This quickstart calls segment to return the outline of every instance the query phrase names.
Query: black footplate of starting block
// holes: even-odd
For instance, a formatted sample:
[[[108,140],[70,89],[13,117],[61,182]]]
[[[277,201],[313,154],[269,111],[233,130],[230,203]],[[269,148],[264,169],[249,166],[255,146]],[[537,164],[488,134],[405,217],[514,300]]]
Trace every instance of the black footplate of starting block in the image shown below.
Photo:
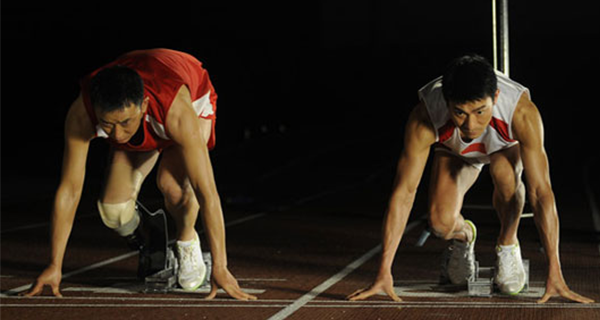
[[[163,293],[168,291],[176,286],[177,282],[178,265],[177,260],[171,247],[168,246],[166,256],[166,267],[162,270],[155,273],[145,278],[145,288],[144,292],[149,293],[155,293],[159,292]]]
[[[478,260],[475,263],[475,271],[474,278],[468,281],[468,292],[470,296],[490,297],[493,294],[498,291],[494,283],[494,279],[496,272],[496,267],[480,267]],[[526,275],[525,285],[522,291],[527,291],[529,288],[529,271],[530,267],[529,260],[525,259],[524,258],[523,263]]]

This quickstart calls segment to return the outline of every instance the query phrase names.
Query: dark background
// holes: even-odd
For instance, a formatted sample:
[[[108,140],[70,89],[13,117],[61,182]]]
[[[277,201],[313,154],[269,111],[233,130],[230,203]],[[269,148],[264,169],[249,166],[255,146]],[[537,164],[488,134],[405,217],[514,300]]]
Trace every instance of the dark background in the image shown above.
[[[492,58],[491,1],[393,1],[371,0],[323,1],[156,1],[52,1],[38,2],[2,1],[2,95],[1,134],[3,195],[12,181],[40,176],[58,182],[62,154],[63,122],[70,103],[78,95],[80,77],[130,50],[163,47],[189,52],[204,62],[218,94],[217,152],[244,144],[244,132],[255,138],[263,127],[272,132],[285,125],[283,137],[294,136],[290,144],[302,135],[318,144],[318,137],[333,134],[344,137],[377,135],[390,140],[389,147],[399,152],[402,130],[407,114],[417,101],[417,89],[440,74],[447,63],[458,55],[473,52]],[[565,186],[581,181],[581,165],[597,151],[598,68],[599,6],[597,1],[582,0],[562,1],[514,1],[510,2],[510,38],[511,77],[529,88],[545,122],[547,150],[551,161],[553,181]],[[90,167],[104,162],[105,142],[97,141],[92,144]],[[101,175],[101,170],[87,170],[90,177]],[[357,153],[369,153],[369,145],[364,145]]]

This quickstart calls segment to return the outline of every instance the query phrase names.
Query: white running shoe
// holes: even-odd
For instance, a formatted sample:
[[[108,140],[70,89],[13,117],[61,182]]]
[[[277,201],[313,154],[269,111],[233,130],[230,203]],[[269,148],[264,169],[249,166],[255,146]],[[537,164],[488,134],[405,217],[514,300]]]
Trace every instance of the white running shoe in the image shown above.
[[[199,288],[206,280],[207,269],[205,264],[200,246],[200,242],[197,232],[194,240],[186,241],[177,241],[176,247],[177,249],[177,255],[179,267],[178,278],[178,282],[183,289],[187,291],[193,291]]]
[[[496,284],[502,293],[511,295],[515,295],[521,292],[525,286],[526,278],[526,273],[523,265],[520,247],[518,243],[517,244],[506,246],[496,246],[497,260],[497,273],[495,279]]]
[[[471,220],[464,220],[471,228],[473,232],[473,239],[469,242],[465,242],[454,240],[444,253],[442,267],[441,282],[445,283],[449,282],[456,285],[465,285],[469,279],[473,279],[475,272],[475,255],[474,250],[477,234],[477,229]]]

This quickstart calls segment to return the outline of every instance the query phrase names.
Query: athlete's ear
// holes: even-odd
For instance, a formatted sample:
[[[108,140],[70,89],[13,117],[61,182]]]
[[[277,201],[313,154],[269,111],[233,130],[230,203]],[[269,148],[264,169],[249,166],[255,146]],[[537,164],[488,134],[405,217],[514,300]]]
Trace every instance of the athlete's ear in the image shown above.
[[[493,104],[495,105],[497,102],[498,96],[499,98],[500,91],[501,90],[497,89],[494,95]]]
[[[142,114],[145,114],[149,103],[149,97],[145,97],[142,103],[141,108]]]

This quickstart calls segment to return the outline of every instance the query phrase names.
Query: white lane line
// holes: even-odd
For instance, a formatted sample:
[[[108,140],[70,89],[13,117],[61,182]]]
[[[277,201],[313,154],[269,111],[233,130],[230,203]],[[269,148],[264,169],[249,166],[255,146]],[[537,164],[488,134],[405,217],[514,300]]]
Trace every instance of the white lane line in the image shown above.
[[[52,307],[57,305],[65,307],[92,306],[88,301],[116,301],[102,304],[117,307],[129,305],[136,301],[147,301],[144,305],[158,307],[164,306],[159,302],[169,302],[164,305],[173,305],[176,301],[178,307],[191,307],[220,308],[224,306],[217,303],[223,303],[229,307],[246,307],[267,308],[276,307],[280,308],[288,306],[288,303],[295,301],[290,299],[264,299],[253,301],[236,301],[229,299],[219,298],[208,301],[195,298],[176,297],[178,298],[161,297],[93,296],[82,296],[57,298],[52,296],[22,297],[18,296],[2,297],[2,302],[11,301],[13,303],[1,303],[0,307],[8,306],[17,307],[26,307],[34,305],[40,307]],[[406,301],[399,303],[391,301],[366,301],[354,302],[343,300],[314,300],[304,306],[311,308],[470,308],[495,308],[499,309],[506,308],[535,308],[564,309],[570,308],[577,309],[600,309],[600,303],[586,304],[562,303],[554,303],[538,304],[534,302],[520,301],[516,298],[514,302],[493,302],[471,301],[467,302],[447,300],[437,301]],[[31,302],[36,301],[45,303],[15,303],[23,301]],[[59,303],[63,301],[81,301],[85,303],[70,302],[66,303]]]
[[[44,227],[50,226],[51,222],[47,221],[49,222],[44,222],[40,223],[27,225],[13,228],[12,229],[0,230],[0,234],[5,234],[14,232]],[[95,216],[97,214],[83,214],[76,217],[76,221],[87,218]]]
[[[359,304],[355,305],[341,304],[337,305],[333,304],[329,305],[317,305],[311,304],[304,307],[310,308],[360,308],[375,309],[384,308],[407,309],[411,308],[420,309],[525,309],[600,309],[600,304],[579,304],[573,303],[569,304],[565,303],[549,304],[527,303],[518,303],[514,304],[508,303],[490,303],[485,305],[468,303],[455,303],[442,305],[436,302],[432,302],[425,304],[397,303],[394,305],[387,304],[375,305],[365,305]]]
[[[132,257],[139,253],[136,251],[131,252],[99,262],[71,272],[64,274],[62,277],[63,280],[70,277],[92,270],[97,269],[110,264]],[[0,297],[10,296],[14,295],[31,288],[32,284],[27,284],[22,286],[5,291],[0,294]]]
[[[108,294],[137,294],[142,292],[145,288],[145,284],[138,284],[138,285],[123,287],[73,287],[62,289],[62,292],[86,292]],[[177,289],[169,290],[170,293],[200,294],[208,294],[211,290],[210,286],[202,287],[194,291],[187,291],[183,289]],[[267,290],[261,289],[243,288],[243,291],[250,294],[262,294]],[[223,289],[218,289],[217,293],[222,294],[226,293]]]
[[[63,280],[70,277],[92,270],[97,269],[116,262],[132,257],[138,254],[138,251],[133,251],[128,253],[117,256],[82,268],[62,275]],[[14,295],[31,288],[32,284],[27,284],[22,286],[11,289],[0,293],[0,297],[4,297]],[[255,219],[262,217],[267,213],[259,213],[246,217],[238,219],[224,225],[227,227],[235,225]],[[202,230],[197,233],[203,234],[205,230]]]
[[[72,301],[70,300],[79,301],[119,301],[124,302],[131,301],[129,302],[138,301],[154,301],[159,302],[163,301],[168,302],[187,302],[196,304],[201,303],[205,303],[209,304],[218,302],[247,304],[248,303],[256,303],[260,304],[269,303],[283,303],[287,304],[295,301],[291,299],[263,299],[251,301],[238,301],[231,298],[217,298],[210,300],[199,300],[198,297],[187,297],[179,296],[175,298],[165,297],[129,296],[72,296],[66,295],[60,298],[52,296],[42,296],[28,297],[18,296],[2,297],[2,301],[32,301],[39,300],[43,301],[52,300],[48,302]]]
[[[381,251],[382,247],[381,244],[373,248],[356,260],[352,262],[343,269],[311,290],[310,292],[302,296],[291,304],[287,306],[282,310],[269,318],[269,320],[281,320],[286,318],[308,303],[352,272],[357,269]],[[404,232],[405,234],[424,221],[420,219],[407,225]]]
[[[179,308],[253,308],[279,308],[284,307],[287,305],[269,304],[260,305],[254,304],[202,304],[198,303],[190,304],[57,304],[51,303],[53,304],[0,304],[0,308],[5,308],[9,307],[18,308]]]
[[[348,265],[344,269],[314,288],[308,293],[304,295],[288,306],[276,314],[269,318],[269,320],[277,320],[284,319],[305,305],[326,290],[342,279],[381,251],[381,245],[378,245],[356,260]]]
[[[441,304],[437,302],[431,302],[419,304],[411,303],[377,304],[363,304],[359,303],[349,304],[309,304],[305,306],[306,308],[321,309],[329,309],[333,308],[346,309],[379,309],[383,308],[406,309],[600,309],[600,303],[587,304],[565,303],[548,303],[544,304],[530,303],[488,303],[484,304],[472,303],[457,303]],[[206,309],[215,308],[279,308],[286,307],[286,304],[266,304],[253,302],[237,303],[219,304],[200,302],[192,303],[150,304],[146,303],[142,304],[126,303],[105,303],[101,304],[85,303],[45,303],[39,304],[27,303],[23,304],[15,303],[4,303],[0,304],[0,308],[175,308],[179,309],[188,308],[202,308]]]

